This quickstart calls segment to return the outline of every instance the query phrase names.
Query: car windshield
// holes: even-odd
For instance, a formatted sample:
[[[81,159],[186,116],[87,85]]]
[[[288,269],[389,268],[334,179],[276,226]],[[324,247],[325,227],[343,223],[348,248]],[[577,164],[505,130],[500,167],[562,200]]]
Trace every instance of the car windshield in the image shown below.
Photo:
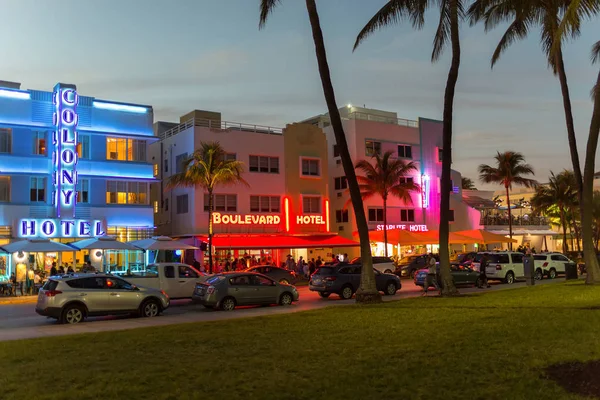
[[[409,263],[416,259],[416,256],[406,256],[408,257],[404,257],[398,261],[400,262],[398,263]]]
[[[321,267],[316,270],[315,275],[327,275],[325,276],[334,275],[335,273],[335,268],[331,267]]]

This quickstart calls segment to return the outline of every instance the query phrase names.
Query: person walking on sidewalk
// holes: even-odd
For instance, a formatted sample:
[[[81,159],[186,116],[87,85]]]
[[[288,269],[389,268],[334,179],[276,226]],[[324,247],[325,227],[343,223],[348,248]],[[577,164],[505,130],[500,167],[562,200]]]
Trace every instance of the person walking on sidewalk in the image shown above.
[[[436,259],[431,252],[428,257],[427,263],[428,271],[427,276],[426,276],[423,289],[424,291],[422,295],[427,297],[428,289],[432,284],[439,293],[440,290],[437,279],[437,270]]]
[[[478,288],[483,288],[483,285],[486,285],[487,289],[491,287],[488,281],[488,279],[486,273],[486,269],[489,264],[488,256],[485,253],[481,258],[479,270]]]

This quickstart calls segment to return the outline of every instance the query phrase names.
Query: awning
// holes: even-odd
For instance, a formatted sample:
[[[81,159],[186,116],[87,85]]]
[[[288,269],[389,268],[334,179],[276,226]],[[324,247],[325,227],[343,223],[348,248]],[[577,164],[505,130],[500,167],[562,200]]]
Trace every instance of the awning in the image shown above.
[[[230,249],[281,249],[304,248],[341,247],[350,247],[359,246],[359,243],[345,238],[338,235],[300,235],[296,236],[292,235],[227,235],[217,234],[213,236],[213,246],[217,248]],[[204,242],[208,242],[208,238],[204,236],[199,238]]]

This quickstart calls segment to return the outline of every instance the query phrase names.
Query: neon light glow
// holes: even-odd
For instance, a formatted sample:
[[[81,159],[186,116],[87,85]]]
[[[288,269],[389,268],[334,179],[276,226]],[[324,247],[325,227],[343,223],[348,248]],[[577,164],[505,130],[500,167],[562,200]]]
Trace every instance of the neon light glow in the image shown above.
[[[87,237],[104,236],[105,232],[103,226],[102,221],[98,220],[68,219],[22,219],[19,221],[18,232],[19,237],[41,237],[45,238],[64,237]]]
[[[216,212],[212,214],[213,220],[213,224],[250,225],[278,225],[281,221],[281,217],[278,215],[251,215],[229,214],[223,214]]]
[[[325,225],[325,221],[321,215],[308,215],[304,216],[300,215],[296,217],[296,223],[300,225],[311,224]]]
[[[325,215],[326,227],[326,231],[329,232],[330,230],[330,223],[329,218],[330,220],[329,211],[329,201],[327,198],[325,201]]]
[[[289,232],[290,228],[289,211],[289,200],[290,199],[286,198],[284,200],[285,219],[285,224],[286,232]]]
[[[54,189],[54,194],[53,198],[56,210],[56,215],[59,219],[63,215],[73,219],[75,215],[77,174],[76,170],[77,158],[77,134],[76,130],[78,119],[76,108],[78,101],[78,96],[75,89],[57,86],[54,93],[53,98],[56,110],[53,116],[53,121],[56,129],[53,135],[53,139],[54,151],[52,157],[54,169],[53,179]]]
[[[422,197],[422,208],[427,208],[429,207],[430,185],[430,177],[427,175],[422,175],[421,179]]]
[[[100,109],[104,109],[116,111],[122,111],[136,113],[147,113],[148,109],[145,107],[136,106],[120,104],[103,102],[97,101],[93,101],[93,106]]]
[[[31,98],[31,97],[29,92],[15,91],[10,90],[0,89],[0,97],[4,97],[9,98],[27,100]]]
[[[408,230],[412,232],[425,232],[429,231],[427,225],[420,225],[412,224],[408,225],[404,224],[396,225],[389,225],[388,223],[386,231],[387,230],[397,229],[404,230]],[[377,231],[381,231],[385,228],[383,224],[375,226]]]

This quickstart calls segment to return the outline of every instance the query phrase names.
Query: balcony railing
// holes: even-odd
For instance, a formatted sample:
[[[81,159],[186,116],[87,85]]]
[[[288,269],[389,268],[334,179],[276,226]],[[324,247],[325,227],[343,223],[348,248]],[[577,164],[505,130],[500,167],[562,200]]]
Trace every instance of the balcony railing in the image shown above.
[[[159,134],[159,139],[164,139],[170,137],[190,128],[195,127],[202,127],[222,131],[238,131],[278,135],[282,135],[283,131],[281,128],[232,122],[206,119],[193,118]]]
[[[397,125],[418,128],[418,121],[398,118],[387,117],[379,115],[361,112],[356,111],[348,114],[348,119],[365,120]]]
[[[544,226],[549,224],[549,220],[545,217],[517,216],[513,216],[512,221],[512,226]],[[509,226],[509,221],[508,217],[498,216],[483,216],[481,219],[480,224],[486,226]]]

